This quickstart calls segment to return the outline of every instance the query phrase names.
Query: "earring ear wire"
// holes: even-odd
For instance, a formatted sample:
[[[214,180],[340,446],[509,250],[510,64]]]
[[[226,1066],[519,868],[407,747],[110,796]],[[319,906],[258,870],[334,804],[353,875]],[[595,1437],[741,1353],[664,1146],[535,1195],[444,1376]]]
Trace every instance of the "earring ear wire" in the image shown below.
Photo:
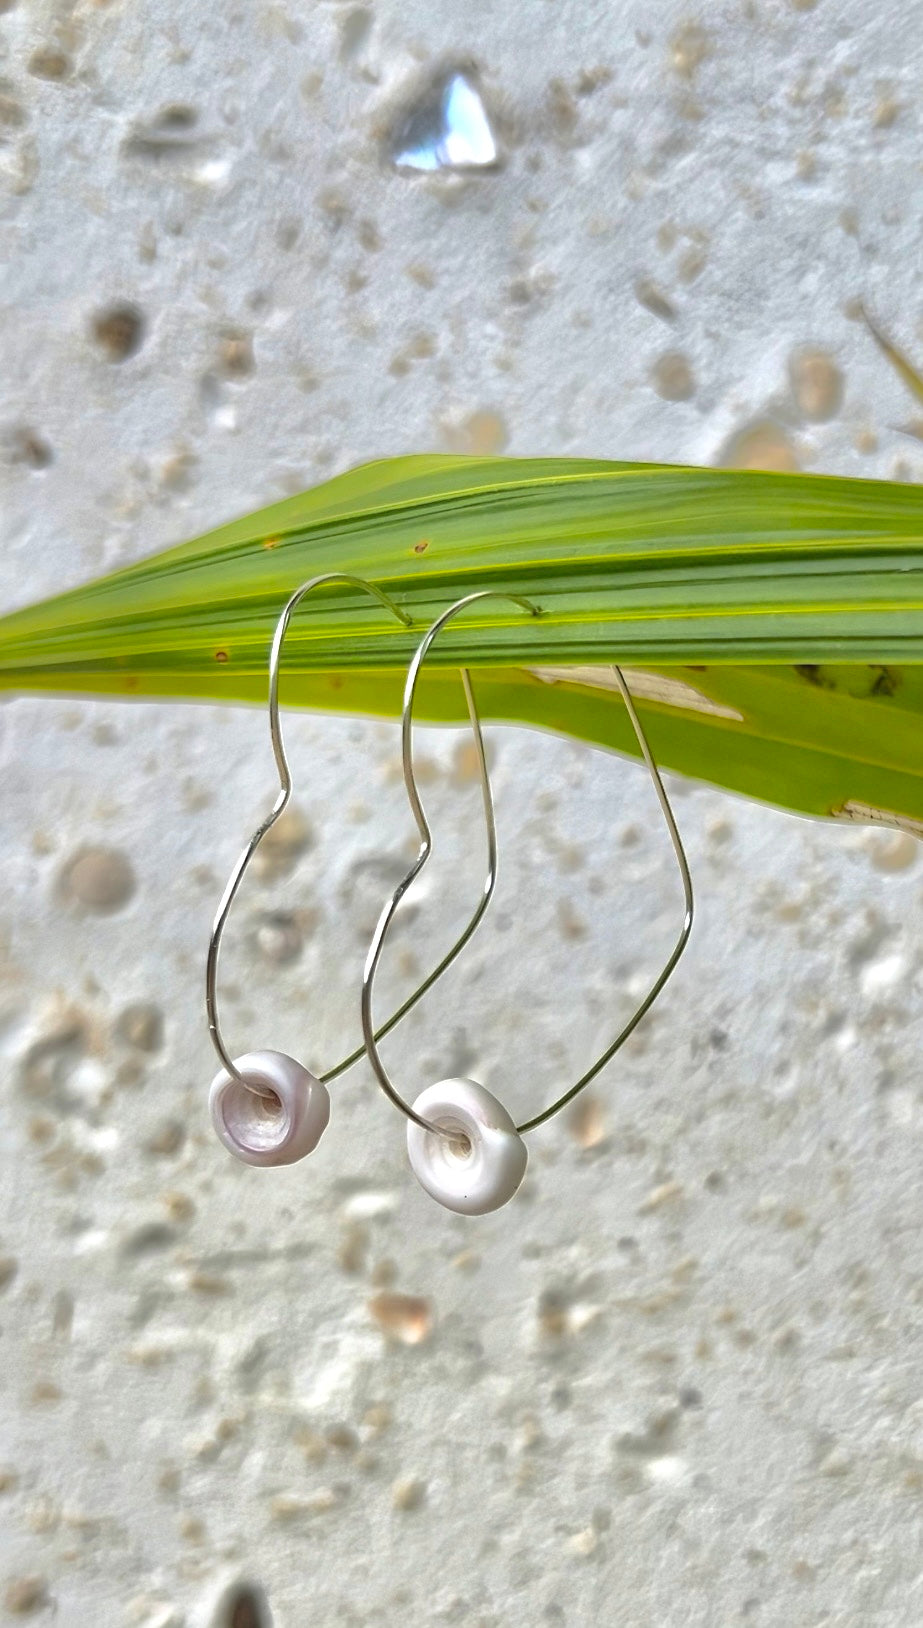
[[[305,582],[290,595],[276,623],[270,652],[268,713],[271,743],[280,784],[273,807],[257,828],[240,854],[231,872],[214,919],[206,956],[206,1007],[210,1037],[223,1068],[243,1089],[263,1097],[271,1097],[274,1091],[263,1082],[245,1078],[230,1056],[223,1039],[218,1011],[217,990],[218,965],[223,934],[234,901],[246,872],[263,839],[285,810],[291,798],[293,782],[285,747],[279,711],[279,683],[283,647],[292,615],[306,597],[319,588],[337,583],[360,588],[384,606],[405,626],[412,626],[410,616],[376,585],[344,573],[330,573],[317,576]]]
[[[449,621],[473,603],[492,597],[505,599],[537,617],[541,609],[523,597],[486,589],[460,599],[432,623],[422,640],[407,672],[402,718],[402,758],[408,798],[422,839],[418,856],[382,910],[364,966],[361,1006],[362,1024],[368,1057],[383,1092],[407,1119],[408,1150],[413,1170],[426,1189],[448,1208],[467,1213],[481,1213],[499,1207],[515,1194],[526,1169],[526,1152],[522,1137],[554,1117],[586,1088],[619,1051],[655,1001],[675,969],[690,937],[694,913],[694,895],[687,857],[663,782],[621,668],[614,664],[612,669],[666,822],[681,878],[685,910],[677,940],[660,973],[614,1040],[575,1083],[542,1110],[516,1126],[500,1103],[474,1081],[454,1080],[426,1088],[412,1107],[397,1091],[380,1056],[372,1016],[373,985],[387,934],[398,904],[430,858],[433,840],[416,784],[412,745],[413,711],[419,674],[432,644]],[[483,751],[481,730],[468,671],[462,669],[474,731]],[[489,840],[495,852],[496,836],[488,779],[485,795]]]
[[[226,1048],[219,1021],[217,991],[219,957],[224,930],[243,877],[263,838],[283,813],[291,797],[293,782],[287,757],[279,711],[279,687],[283,649],[291,618],[303,599],[314,590],[334,583],[357,587],[381,603],[406,627],[414,626],[408,614],[377,585],[347,573],[326,573],[308,580],[291,594],[276,623],[269,661],[269,718],[271,742],[280,784],[275,803],[238,857],[222,896],[211,930],[206,960],[206,1007],[210,1037],[222,1066],[211,1087],[210,1104],[215,1130],[228,1149],[246,1162],[260,1165],[291,1162],[313,1150],[329,1119],[329,1095],[325,1088],[365,1054],[364,1042],[327,1072],[315,1077],[286,1054],[268,1051],[249,1053],[235,1062]],[[481,897],[465,929],[436,966],[376,1032],[379,1040],[389,1033],[440,978],[468,942],[490,902],[496,879],[496,841],[491,792],[477,711],[466,673],[462,675],[475,742],[488,837],[488,871]]]
[[[542,612],[526,597],[482,589],[463,598],[437,618],[424,635],[410,664],[405,683],[402,716],[402,762],[406,791],[422,843],[416,858],[382,910],[366,957],[361,994],[361,1019],[366,1052],[383,1092],[406,1118],[422,1130],[451,1139],[451,1132],[439,1129],[404,1101],[391,1081],[380,1054],[372,1014],[373,982],[391,923],[400,902],[427,863],[432,851],[432,834],[417,786],[413,758],[413,709],[419,677],[426,655],[445,624],[469,605],[490,598],[506,599],[537,618]],[[496,881],[497,840],[493,798],[486,763],[481,725],[468,668],[460,669],[482,772],[482,787],[490,858],[488,900]],[[467,944],[478,922],[474,921],[464,937]]]

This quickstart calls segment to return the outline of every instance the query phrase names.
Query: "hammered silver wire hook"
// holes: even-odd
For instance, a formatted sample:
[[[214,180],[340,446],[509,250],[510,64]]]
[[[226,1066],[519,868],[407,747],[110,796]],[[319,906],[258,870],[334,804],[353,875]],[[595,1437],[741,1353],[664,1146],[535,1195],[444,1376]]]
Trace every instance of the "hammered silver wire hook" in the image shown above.
[[[448,1133],[417,1114],[397,1092],[384,1066],[378,1048],[372,1015],[372,999],[374,978],[390,925],[399,904],[428,861],[432,850],[432,836],[419,793],[414,770],[412,745],[413,709],[419,675],[429,649],[445,624],[468,605],[489,598],[500,598],[515,604],[533,616],[541,615],[539,607],[525,597],[496,590],[481,590],[468,595],[444,612],[428,629],[411,662],[405,683],[402,717],[402,757],[405,785],[422,844],[415,860],[381,912],[366,959],[361,992],[361,1019],[366,1053],[382,1089],[396,1107],[414,1124],[443,1138],[452,1140]],[[497,843],[492,794],[486,764],[481,727],[468,669],[462,668],[462,677],[482,771],[482,787],[490,860],[487,895],[483,905],[485,909],[496,880]],[[483,909],[463,935],[464,943],[469,941],[483,913]]]
[[[294,786],[284,744],[279,711],[279,684],[283,647],[291,617],[303,599],[315,589],[336,582],[360,588],[384,605],[407,627],[413,626],[410,616],[376,585],[347,573],[327,573],[308,580],[292,593],[277,620],[269,660],[269,722],[272,747],[281,786],[273,808],[250,838],[232,870],[213,923],[206,960],[206,1005],[210,1037],[224,1070],[251,1094],[271,1100],[276,1093],[243,1076],[229,1055],[222,1036],[218,1014],[217,993],[218,962],[223,933],[233,903],[247,869],[262,840],[287,807]],[[474,737],[488,836],[488,869],[482,894],[468,925],[434,969],[379,1029],[377,1038],[384,1038],[434,985],[461,952],[476,929],[490,901],[496,881],[496,837],[492,798],[479,720],[467,672],[461,672]],[[346,1071],[365,1054],[364,1043],[318,1078],[324,1086]]]
[[[366,960],[362,991],[362,1020],[368,1058],[384,1092],[410,1123],[447,1141],[453,1136],[444,1126],[431,1123],[415,1111],[399,1094],[385,1069],[372,1030],[372,994],[374,978],[389,927],[398,903],[427,861],[433,843],[419,797],[413,767],[412,744],[413,709],[418,678],[424,659],[443,626],[465,608],[483,597],[507,598],[538,615],[542,613],[528,600],[487,589],[459,600],[436,620],[425,635],[410,666],[405,687],[402,726],[404,775],[408,796],[423,842],[418,858],[383,909]],[[512,1128],[519,1137],[549,1121],[586,1088],[623,1046],[669,980],[688,942],[694,917],[694,895],[688,861],[665,787],[621,669],[612,663],[612,669],[658,799],[676,857],[684,894],[684,915],[678,938],[659,975],[617,1036],[574,1085],[558,1096],[548,1107]]]

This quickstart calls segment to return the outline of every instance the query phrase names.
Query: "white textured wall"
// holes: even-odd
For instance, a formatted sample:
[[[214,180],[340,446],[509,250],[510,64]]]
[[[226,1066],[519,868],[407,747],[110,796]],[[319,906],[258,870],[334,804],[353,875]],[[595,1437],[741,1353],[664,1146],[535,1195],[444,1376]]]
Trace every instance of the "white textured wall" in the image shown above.
[[[2,1049],[0,1610],[69,1628],[307,1628],[307,1624],[623,1625],[628,1628],[919,1624],[923,1439],[920,1381],[920,866],[910,838],[813,825],[690,787],[674,786],[701,899],[695,942],[669,993],[579,1114],[535,1135],[528,1183],[512,1208],[476,1224],[437,1211],[406,1171],[402,1128],[360,1067],[337,1088],[331,1129],[312,1162],[273,1174],[237,1168],[211,1137],[204,1106],[212,1062],[200,992],[207,926],[230,861],[273,793],[264,717],[257,711],[19,699],[0,709],[0,1045]],[[440,447],[712,461],[726,454],[850,473],[921,478],[920,443],[898,433],[912,406],[856,319],[860,296],[919,353],[921,7],[846,0],[718,4],[376,0],[375,5],[0,0],[0,538],[0,602],[7,609],[143,555],[370,456]],[[388,1046],[408,1090],[457,1069],[474,1073],[522,1112],[584,1067],[671,942],[678,892],[642,771],[550,738],[492,731],[504,866],[497,908],[464,963]],[[234,1047],[271,1044],[328,1064],[357,1035],[356,981],[370,924],[412,837],[389,726],[297,718],[289,726],[305,843],[249,883],[227,945],[225,1007]],[[441,867],[398,936],[393,987],[437,953],[477,887],[476,790],[461,734],[421,740]],[[382,140],[436,68],[473,60],[506,162],[475,179],[410,177],[387,166]],[[139,348],[121,361],[110,307],[126,300],[143,314]],[[809,384],[792,388],[792,358],[820,350]]]

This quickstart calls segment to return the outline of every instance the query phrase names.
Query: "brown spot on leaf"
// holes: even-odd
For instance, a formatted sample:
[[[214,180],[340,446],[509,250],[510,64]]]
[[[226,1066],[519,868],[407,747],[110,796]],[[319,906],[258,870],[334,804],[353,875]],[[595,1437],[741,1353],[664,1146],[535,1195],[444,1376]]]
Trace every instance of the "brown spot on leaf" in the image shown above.
[[[802,678],[813,686],[824,689],[832,690],[836,688],[835,682],[823,673],[821,666],[817,664],[795,664],[794,670]]]
[[[874,696],[892,696],[899,687],[902,681],[902,677],[899,671],[885,666],[871,668],[872,680],[869,693]]]

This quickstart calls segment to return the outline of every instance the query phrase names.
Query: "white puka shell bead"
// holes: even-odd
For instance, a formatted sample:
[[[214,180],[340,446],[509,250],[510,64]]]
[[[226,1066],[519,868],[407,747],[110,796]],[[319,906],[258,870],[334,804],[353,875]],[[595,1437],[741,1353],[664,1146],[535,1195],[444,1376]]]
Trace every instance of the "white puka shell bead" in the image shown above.
[[[413,1104],[414,1111],[432,1124],[457,1133],[468,1147],[409,1122],[407,1129],[408,1155],[413,1172],[426,1191],[446,1208],[465,1215],[485,1214],[503,1206],[514,1196],[524,1177],[528,1156],[526,1146],[507,1110],[490,1092],[472,1079],[450,1079],[427,1087]]]
[[[294,1163],[314,1150],[329,1121],[330,1099],[326,1087],[297,1061],[285,1054],[270,1050],[254,1052],[235,1059],[235,1066],[246,1079],[273,1092],[273,1101],[249,1091],[223,1068],[215,1077],[210,1088],[209,1105],[215,1131],[226,1148],[239,1159],[253,1166],[272,1166]]]

